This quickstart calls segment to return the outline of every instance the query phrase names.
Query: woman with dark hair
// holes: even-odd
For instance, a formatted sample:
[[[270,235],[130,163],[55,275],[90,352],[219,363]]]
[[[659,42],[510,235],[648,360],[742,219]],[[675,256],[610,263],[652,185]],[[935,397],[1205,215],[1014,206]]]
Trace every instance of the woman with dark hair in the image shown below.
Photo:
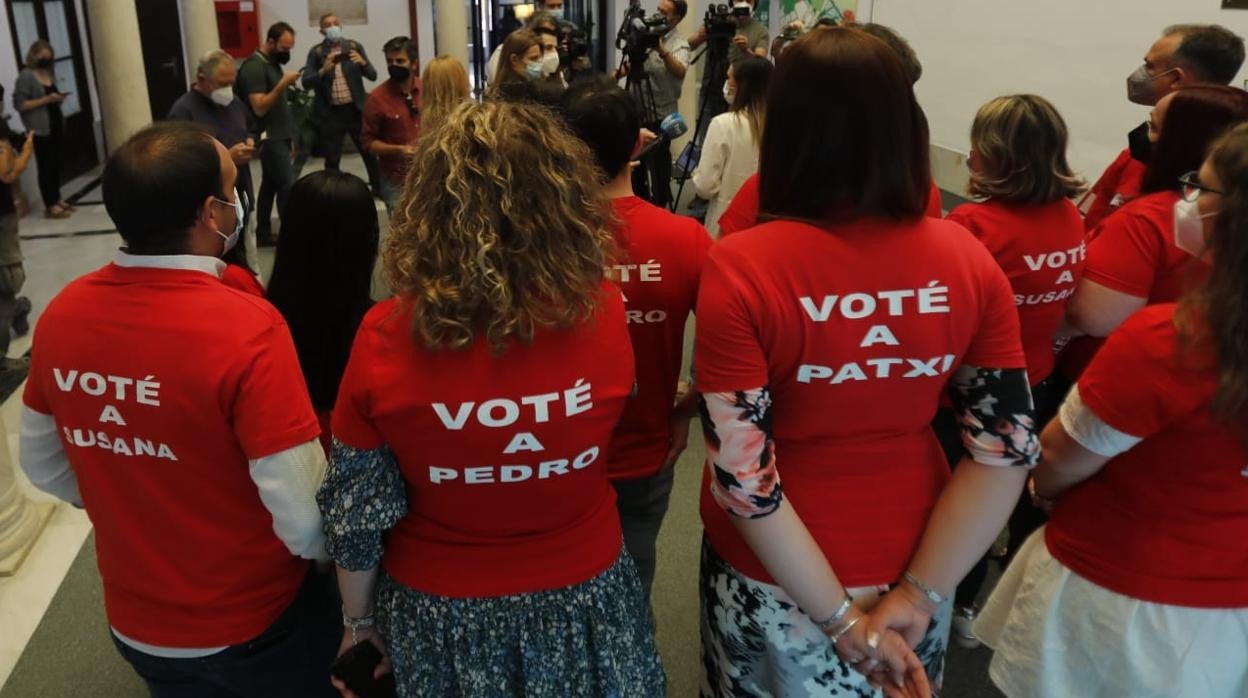
[[[758,175],[762,224],[723,239],[711,251],[699,288],[695,363],[709,456],[701,507],[706,533],[701,574],[704,696],[869,695],[868,678],[922,694],[924,673],[939,688],[948,638],[953,590],[1000,532],[1039,454],[1017,315],[1009,281],[982,244],[958,224],[924,216],[930,184],[927,125],[901,60],[885,43],[858,30],[831,28],[809,33],[787,47],[769,93]],[[930,424],[945,393],[955,406],[967,452],[952,477]]]
[[[709,232],[714,236],[718,235],[718,219],[741,186],[758,168],[758,150],[762,135],[767,91],[773,64],[767,59],[751,56],[734,63],[728,68],[724,91],[725,98],[731,106],[729,111],[714,118],[709,125],[703,145],[700,161],[692,177],[698,196],[709,200],[706,216]]]
[[[498,69],[487,90],[487,98],[514,101],[536,101],[538,95],[535,83],[542,78],[542,47],[539,37],[533,30],[521,29],[508,34],[502,45]]]
[[[362,640],[388,650],[401,696],[613,696],[639,698],[662,695],[664,682],[635,568],[626,551],[607,471],[606,447],[634,384],[634,365],[621,294],[603,272],[614,260],[610,217],[591,152],[545,109],[500,100],[456,108],[438,129],[421,135],[387,243],[383,263],[395,296],[370,310],[359,329],[334,410],[332,464],[318,498],[325,517],[327,547],[337,564],[344,616],[343,652]]]
[[[58,90],[55,75],[55,60],[53,48],[48,41],[41,39],[32,43],[25,56],[25,65],[18,76],[13,93],[13,103],[26,129],[34,133],[34,150],[38,173],[38,182],[46,216],[50,218],[66,218],[77,208],[61,198],[61,180],[64,140],[64,118],[60,107],[67,97]]]
[[[1180,89],[1160,99],[1150,116],[1149,139],[1155,143],[1141,189],[1142,195],[1122,206],[1089,234],[1085,274],[1067,308],[1067,323],[1077,332],[1096,338],[1105,337],[1129,316],[1146,305],[1175,301],[1207,275],[1209,267],[1174,245],[1174,206],[1180,199],[1179,176],[1198,168],[1210,144],[1230,127],[1248,119],[1248,92],[1234,87],[1203,85]],[[1073,353],[1063,359],[1063,366],[1073,380],[1087,364],[1101,342],[1082,340],[1068,348]]]
[[[1071,696],[1192,696],[1230,698],[1248,695],[1248,557],[1245,553],[1248,536],[1248,353],[1244,341],[1248,329],[1248,125],[1239,125],[1216,143],[1201,169],[1182,178],[1183,190],[1171,208],[1177,249],[1210,266],[1205,283],[1178,303],[1155,304],[1137,312],[1111,334],[1042,436],[1044,463],[1034,471],[1034,494],[1054,502],[1050,523],[1027,541],[1003,576],[974,629],[995,651],[989,676],[1007,695],[1064,698]]]
[[[312,173],[298,180],[291,189],[286,210],[285,234],[279,238],[267,298],[284,317],[290,329],[313,406],[322,422],[322,443],[328,451],[330,440],[329,415],[333,408],[357,329],[371,306],[370,290],[380,235],[374,200],[367,184],[356,175],[329,170]]]

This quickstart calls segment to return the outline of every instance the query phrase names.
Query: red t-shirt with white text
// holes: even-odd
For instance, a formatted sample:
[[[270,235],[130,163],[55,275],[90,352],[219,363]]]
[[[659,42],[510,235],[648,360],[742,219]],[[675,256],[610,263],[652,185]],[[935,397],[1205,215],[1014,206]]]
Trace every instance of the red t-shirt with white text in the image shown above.
[[[1085,278],[1109,289],[1125,294],[1147,299],[1147,304],[1175,302],[1187,292],[1203,283],[1209,271],[1208,265],[1180,249],[1174,243],[1174,205],[1180,198],[1178,192],[1166,191],[1143,196],[1126,204],[1088,236]],[[1095,354],[1102,341],[1098,338],[1081,337],[1071,342],[1062,361],[1064,373],[1076,378]]]
[[[628,329],[636,361],[637,393],[628,400],[610,445],[609,471],[612,479],[631,479],[651,476],[657,473],[669,448],[673,403],[683,356],[683,343],[686,321],[696,302],[699,275],[712,241],[707,231],[693,219],[676,215],[636,197],[613,199],[614,212],[621,225],[616,236],[628,256],[612,271],[624,294]]]
[[[1161,304],[1142,309],[1113,332],[1079,381],[1079,393],[1086,406],[1110,427],[1144,440],[1108,462],[1099,472],[1058,498],[1045,538],[1053,556],[1079,575],[1113,591],[1150,602],[1206,608],[1248,608],[1248,452],[1236,426],[1215,417],[1211,408],[1220,377],[1213,352],[1185,345],[1174,325],[1175,304]]]
[[[1046,379],[1052,371],[1056,360],[1053,338],[1064,318],[1065,308],[1082,275],[1085,256],[1083,225],[1077,209],[1069,200],[1062,199],[1047,205],[1025,205],[991,201],[963,204],[950,214],[948,219],[964,226],[983,243],[1009,277],[1018,309],[1030,383],[1034,385]]]
[[[208,647],[242,643],[265,631],[293,600],[311,563],[293,556],[273,531],[273,520],[250,476],[249,463],[316,439],[319,432],[288,329],[279,313],[264,300],[230,289],[212,275],[192,270],[133,268],[110,265],[71,282],[51,303],[38,322],[24,404],[34,411],[53,416],[95,532],[97,555],[109,621],[122,635],[160,647]]]
[[[949,470],[930,425],[953,372],[964,363],[987,368],[1023,368],[1025,361],[1019,337],[1018,317],[1008,280],[983,246],[956,223],[926,217],[908,222],[868,220],[826,229],[789,221],[766,223],[718,242],[710,253],[699,292],[695,366],[698,388],[705,393],[731,392],[770,386],[776,462],[784,492],[845,585],[856,586],[896,582],[913,553]],[[730,564],[754,579],[771,579],[704,484],[701,511],[709,542]]]
[[[1132,157],[1129,149],[1124,149],[1108,167],[1092,188],[1088,191],[1080,201],[1080,210],[1085,214],[1084,227],[1086,231],[1092,231],[1110,215],[1127,203],[1139,196],[1147,164]]]
[[[759,178],[757,173],[748,178],[741,186],[720,218],[719,223],[721,237],[752,227],[757,224],[760,207]],[[933,179],[930,185],[930,189],[925,216],[939,218],[943,216],[941,193]]]
[[[634,364],[619,290],[604,282],[600,310],[588,321],[570,329],[538,329],[531,344],[511,343],[499,354],[479,337],[467,349],[430,351],[413,341],[410,300],[393,299],[376,304],[361,323],[340,388],[333,418],[334,439],[356,449],[391,448],[407,484],[408,514],[385,537],[382,565],[399,583],[425,593],[455,597],[486,597],[531,592],[578,584],[606,570],[620,555],[622,534],[607,471],[606,446],[634,382]]]

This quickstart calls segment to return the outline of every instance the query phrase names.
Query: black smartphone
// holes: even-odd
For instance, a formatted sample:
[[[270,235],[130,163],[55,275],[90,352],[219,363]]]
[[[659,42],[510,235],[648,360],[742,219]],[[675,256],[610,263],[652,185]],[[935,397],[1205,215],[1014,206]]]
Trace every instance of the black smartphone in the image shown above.
[[[357,644],[334,661],[330,666],[331,675],[340,680],[360,698],[396,698],[397,695],[393,675],[388,673],[380,678],[374,678],[374,671],[383,658],[380,652],[371,642],[364,641]]]

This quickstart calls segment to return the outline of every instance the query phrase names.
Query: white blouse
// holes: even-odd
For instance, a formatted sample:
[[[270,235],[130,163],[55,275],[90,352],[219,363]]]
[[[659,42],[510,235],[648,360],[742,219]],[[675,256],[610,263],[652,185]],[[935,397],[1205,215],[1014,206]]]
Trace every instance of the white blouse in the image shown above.
[[[719,219],[744,182],[758,170],[759,152],[751,131],[748,118],[742,113],[728,112],[715,117],[710,124],[704,141],[699,163],[693,174],[693,181],[698,195],[710,201],[707,212],[706,227],[715,238],[719,235]]]

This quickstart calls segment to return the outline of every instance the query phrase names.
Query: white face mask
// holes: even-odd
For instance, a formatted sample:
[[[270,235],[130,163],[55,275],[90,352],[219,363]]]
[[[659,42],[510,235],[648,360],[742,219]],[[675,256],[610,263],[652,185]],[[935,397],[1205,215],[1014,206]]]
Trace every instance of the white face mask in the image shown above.
[[[236,221],[233,231],[229,234],[223,233],[218,230],[217,234],[225,240],[221,255],[224,255],[236,246],[238,242],[243,228],[245,213],[240,192],[235,190],[235,200],[231,202],[220,199],[216,199],[221,204],[233,206],[235,211]]]
[[[220,106],[225,107],[229,106],[234,101],[234,92],[233,88],[229,86],[225,86],[216,89],[211,92],[209,96],[212,101]]]
[[[722,89],[723,95],[725,100],[730,107],[733,105],[735,94],[734,92],[730,90],[728,82],[725,82]]]
[[[1196,201],[1179,200],[1174,207],[1174,240],[1175,246],[1195,257],[1209,262],[1209,255],[1206,245],[1204,229],[1204,219],[1216,216],[1218,212],[1200,214]]]
[[[554,74],[558,70],[560,63],[559,55],[557,50],[550,50],[543,55],[542,60],[542,72],[544,76],[549,76]]]
[[[551,15],[557,20],[564,18],[564,7],[559,7],[557,8],[547,8],[545,11]]]

